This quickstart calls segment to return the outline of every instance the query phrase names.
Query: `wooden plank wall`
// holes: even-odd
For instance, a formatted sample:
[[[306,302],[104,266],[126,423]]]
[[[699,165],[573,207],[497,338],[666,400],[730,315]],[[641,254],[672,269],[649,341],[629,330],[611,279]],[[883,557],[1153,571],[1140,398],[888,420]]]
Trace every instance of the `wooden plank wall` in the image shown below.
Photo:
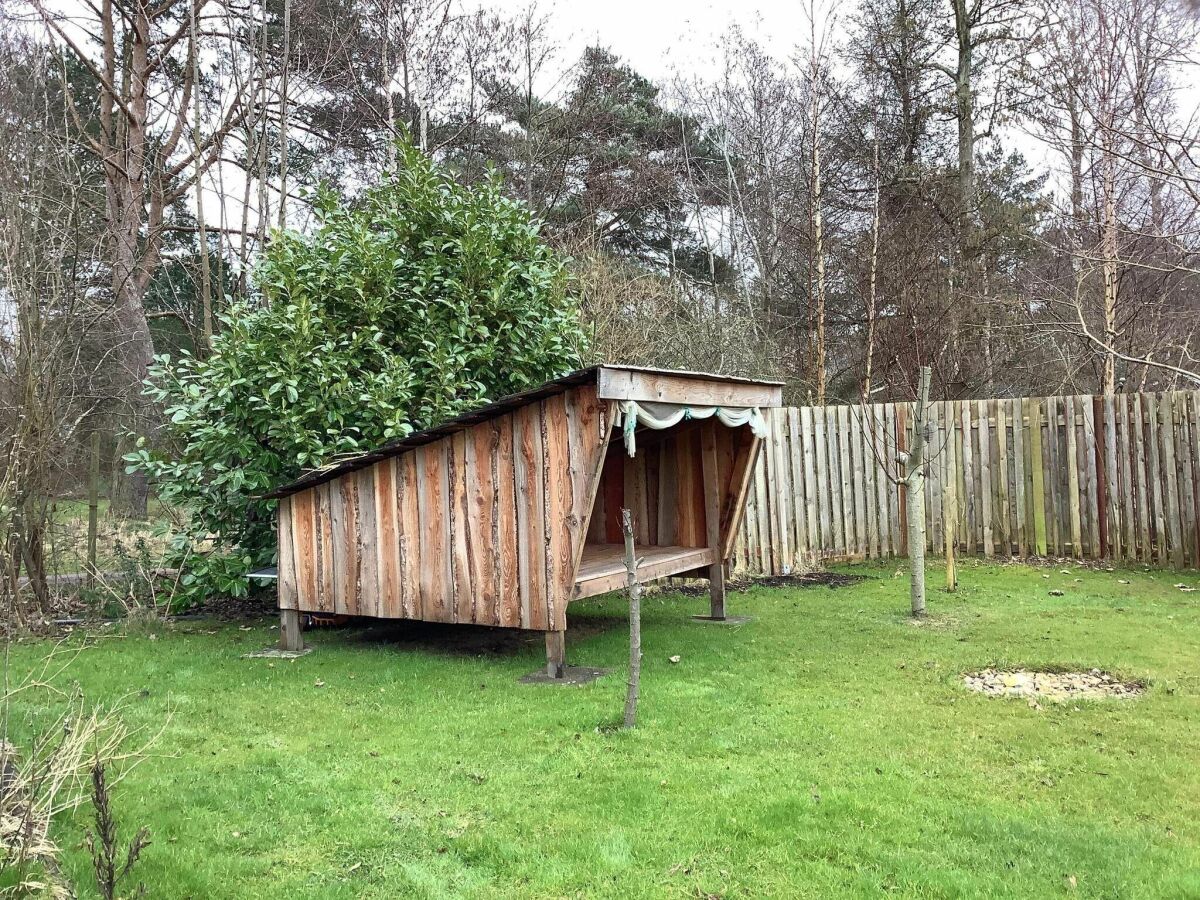
[[[602,454],[607,443],[610,422],[607,402],[597,400],[595,385],[586,385],[546,399],[279,501],[280,607],[313,611],[562,631]]]
[[[946,522],[954,522],[957,551],[990,559],[1047,556],[1143,563],[1171,567],[1200,567],[1200,391],[1166,393],[949,401],[932,403],[931,465],[925,487],[928,551],[943,552]],[[858,559],[908,555],[903,490],[894,483],[896,448],[908,445],[913,404],[776,409],[767,413],[773,436],[760,455],[735,551],[735,566],[747,571],[780,574],[826,559]]]
[[[753,436],[748,428],[731,429],[713,421],[699,421],[660,432],[647,430],[638,434],[636,456],[629,458],[619,435],[615,436],[608,450],[587,538],[590,544],[620,544],[623,540],[619,512],[624,505],[631,509],[636,540],[640,545],[702,547],[707,546],[707,529],[702,460],[702,436],[706,431],[713,435],[717,458],[719,507],[726,518],[737,456],[748,453]]]

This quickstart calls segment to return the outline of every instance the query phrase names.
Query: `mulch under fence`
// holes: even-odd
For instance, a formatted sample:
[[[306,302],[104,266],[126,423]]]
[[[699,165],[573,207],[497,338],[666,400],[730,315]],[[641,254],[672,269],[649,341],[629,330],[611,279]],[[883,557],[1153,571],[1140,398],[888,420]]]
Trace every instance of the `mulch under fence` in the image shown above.
[[[771,588],[792,587],[800,588],[817,587],[837,588],[854,585],[867,579],[864,575],[817,570],[809,572],[777,575],[740,576],[726,582],[726,591],[744,592],[753,587],[767,587]],[[676,594],[692,597],[708,596],[709,590],[707,581],[681,580],[671,579],[650,589],[655,593]]]

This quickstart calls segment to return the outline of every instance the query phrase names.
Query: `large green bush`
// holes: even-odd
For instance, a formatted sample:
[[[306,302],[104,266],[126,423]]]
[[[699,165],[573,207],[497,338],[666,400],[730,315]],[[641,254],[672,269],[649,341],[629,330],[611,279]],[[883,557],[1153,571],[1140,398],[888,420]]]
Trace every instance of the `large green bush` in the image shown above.
[[[188,530],[179,536],[177,551],[186,565],[190,600],[208,591],[243,594],[247,569],[274,559],[273,504],[254,497],[337,455],[363,450],[432,425],[473,405],[541,383],[577,366],[583,340],[564,260],[542,242],[526,209],[504,197],[496,180],[469,189],[454,182],[421,153],[404,145],[397,171],[351,206],[326,191],[318,196],[319,225],[311,235],[285,233],[272,241],[255,273],[263,305],[233,308],[207,357],[157,358],[146,391],[165,407],[169,453],[140,447],[127,457],[130,469],[148,471],[165,501],[183,505],[190,513]],[[199,552],[207,535],[217,535],[216,551]]]

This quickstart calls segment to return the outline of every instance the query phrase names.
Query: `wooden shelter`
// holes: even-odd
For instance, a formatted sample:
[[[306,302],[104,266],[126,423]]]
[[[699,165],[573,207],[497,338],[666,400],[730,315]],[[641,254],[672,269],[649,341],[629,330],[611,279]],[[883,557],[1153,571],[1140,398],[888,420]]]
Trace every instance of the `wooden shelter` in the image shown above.
[[[311,472],[267,495],[278,499],[278,589],[282,648],[301,648],[300,613],[313,612],[518,628],[545,631],[550,673],[562,673],[569,602],[619,589],[625,583],[620,508],[632,509],[641,581],[683,574],[709,577],[713,618],[724,618],[724,580],[764,426],[758,410],[781,404],[780,384],[705,374],[606,365],[589,368],[482,407],[375,450]]]

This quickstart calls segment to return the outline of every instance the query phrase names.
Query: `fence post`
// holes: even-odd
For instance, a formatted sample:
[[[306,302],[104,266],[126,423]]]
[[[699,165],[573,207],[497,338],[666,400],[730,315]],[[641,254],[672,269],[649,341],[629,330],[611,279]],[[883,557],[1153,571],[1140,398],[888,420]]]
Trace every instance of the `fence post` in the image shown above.
[[[1030,425],[1031,467],[1033,478],[1033,513],[1036,551],[1041,556],[1047,556],[1044,469],[1042,446],[1041,403],[1037,397],[1027,401],[1030,408]]]
[[[88,588],[93,587],[97,568],[98,511],[99,502],[100,434],[98,430],[92,432],[88,493],[88,525],[86,581]]]

